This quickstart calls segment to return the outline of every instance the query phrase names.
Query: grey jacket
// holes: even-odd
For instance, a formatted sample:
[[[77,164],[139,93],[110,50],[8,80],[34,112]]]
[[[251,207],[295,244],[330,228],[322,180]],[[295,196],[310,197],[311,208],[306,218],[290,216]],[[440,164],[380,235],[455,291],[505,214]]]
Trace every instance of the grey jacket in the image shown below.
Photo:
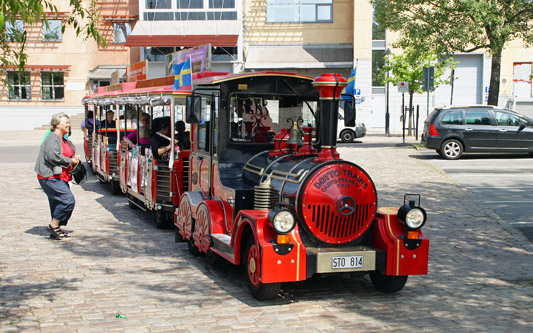
[[[62,168],[67,168],[72,164],[72,159],[63,155],[61,138],[56,134],[52,132],[47,137],[41,146],[35,165],[34,171],[41,176],[46,178],[59,175],[62,173]]]

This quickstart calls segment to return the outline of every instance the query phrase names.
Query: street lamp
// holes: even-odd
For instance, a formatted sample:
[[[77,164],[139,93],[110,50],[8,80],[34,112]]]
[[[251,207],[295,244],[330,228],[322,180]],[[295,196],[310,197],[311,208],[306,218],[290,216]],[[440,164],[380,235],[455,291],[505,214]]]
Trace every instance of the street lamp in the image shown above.
[[[386,76],[386,80],[387,78],[385,90],[386,88],[386,103],[385,124],[385,134],[387,137],[390,136],[390,123],[389,102],[389,80],[388,82],[389,76],[389,72],[387,69]],[[390,49],[388,48],[387,48],[384,53],[385,63],[387,63],[388,56],[392,53]]]

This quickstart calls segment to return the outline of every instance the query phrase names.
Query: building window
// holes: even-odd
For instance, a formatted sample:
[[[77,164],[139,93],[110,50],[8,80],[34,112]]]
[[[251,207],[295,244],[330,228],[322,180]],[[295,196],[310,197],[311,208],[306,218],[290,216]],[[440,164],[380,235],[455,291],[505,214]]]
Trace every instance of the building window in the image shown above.
[[[24,24],[22,20],[15,20],[14,23],[7,21],[5,23],[5,27],[7,39],[12,42],[20,42],[23,40],[24,32]]]
[[[43,41],[49,41],[51,42],[62,41],[62,21],[60,20],[47,20],[47,22],[46,23],[43,19]]]
[[[25,71],[22,75],[19,75],[19,72],[15,72],[9,71],[7,74],[7,79],[9,84],[8,87],[8,100],[31,100],[31,94],[30,73]]]
[[[146,0],[146,9],[170,9],[171,7],[171,0]]]
[[[171,2],[159,0],[146,0],[144,9],[142,9],[142,16],[144,20],[151,21],[170,21],[175,20],[179,21],[198,20],[237,20],[237,11],[235,11],[237,5],[235,0],[172,0]],[[326,1],[330,2],[333,0],[312,0],[315,2]]]
[[[175,47],[147,47],[145,48],[144,49],[144,59],[145,59],[149,61],[165,61],[166,59],[166,55],[174,52],[175,51]]]
[[[64,99],[64,72],[41,72],[41,100],[60,100]]]
[[[372,11],[372,17],[373,15],[372,22],[372,40],[385,40],[385,28],[376,21],[375,16],[375,10],[373,6]]]
[[[385,62],[385,50],[372,50],[372,86],[379,86],[383,87],[385,85],[386,73],[383,69]]]
[[[131,32],[131,27],[130,23],[124,22],[116,22],[118,23],[113,23],[113,43],[122,44],[120,43],[125,43],[127,38]]]
[[[293,22],[314,23],[319,23],[324,22],[329,23],[333,22],[333,0],[266,0],[267,10],[267,23],[289,23]]]

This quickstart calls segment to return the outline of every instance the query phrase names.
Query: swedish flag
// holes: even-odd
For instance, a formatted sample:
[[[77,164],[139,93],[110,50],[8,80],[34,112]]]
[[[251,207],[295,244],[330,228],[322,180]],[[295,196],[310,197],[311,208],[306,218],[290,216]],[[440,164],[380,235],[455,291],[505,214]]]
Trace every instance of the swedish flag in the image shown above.
[[[356,73],[357,67],[355,67],[350,76],[348,79],[348,86],[345,87],[342,92],[341,95],[344,100],[351,100],[354,95],[355,91],[355,85]]]
[[[191,63],[190,58],[183,63],[177,65],[175,64],[174,63],[173,68],[175,75],[175,80],[173,88],[174,90],[178,90],[180,87],[187,86],[192,84],[192,78]]]

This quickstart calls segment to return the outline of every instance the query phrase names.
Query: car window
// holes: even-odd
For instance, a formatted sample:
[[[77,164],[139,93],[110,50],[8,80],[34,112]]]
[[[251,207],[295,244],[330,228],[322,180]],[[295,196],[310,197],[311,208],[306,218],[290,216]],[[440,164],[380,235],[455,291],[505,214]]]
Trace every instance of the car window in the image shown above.
[[[498,125],[503,126],[520,126],[521,121],[519,117],[505,112],[498,111],[494,111],[494,114],[497,121]]]
[[[465,123],[468,125],[492,125],[490,119],[489,112],[487,111],[467,111],[465,114]]]
[[[455,125],[459,125],[463,124],[463,111],[461,110],[457,110],[455,111],[451,111],[444,115],[441,121],[443,123],[441,124]]]

